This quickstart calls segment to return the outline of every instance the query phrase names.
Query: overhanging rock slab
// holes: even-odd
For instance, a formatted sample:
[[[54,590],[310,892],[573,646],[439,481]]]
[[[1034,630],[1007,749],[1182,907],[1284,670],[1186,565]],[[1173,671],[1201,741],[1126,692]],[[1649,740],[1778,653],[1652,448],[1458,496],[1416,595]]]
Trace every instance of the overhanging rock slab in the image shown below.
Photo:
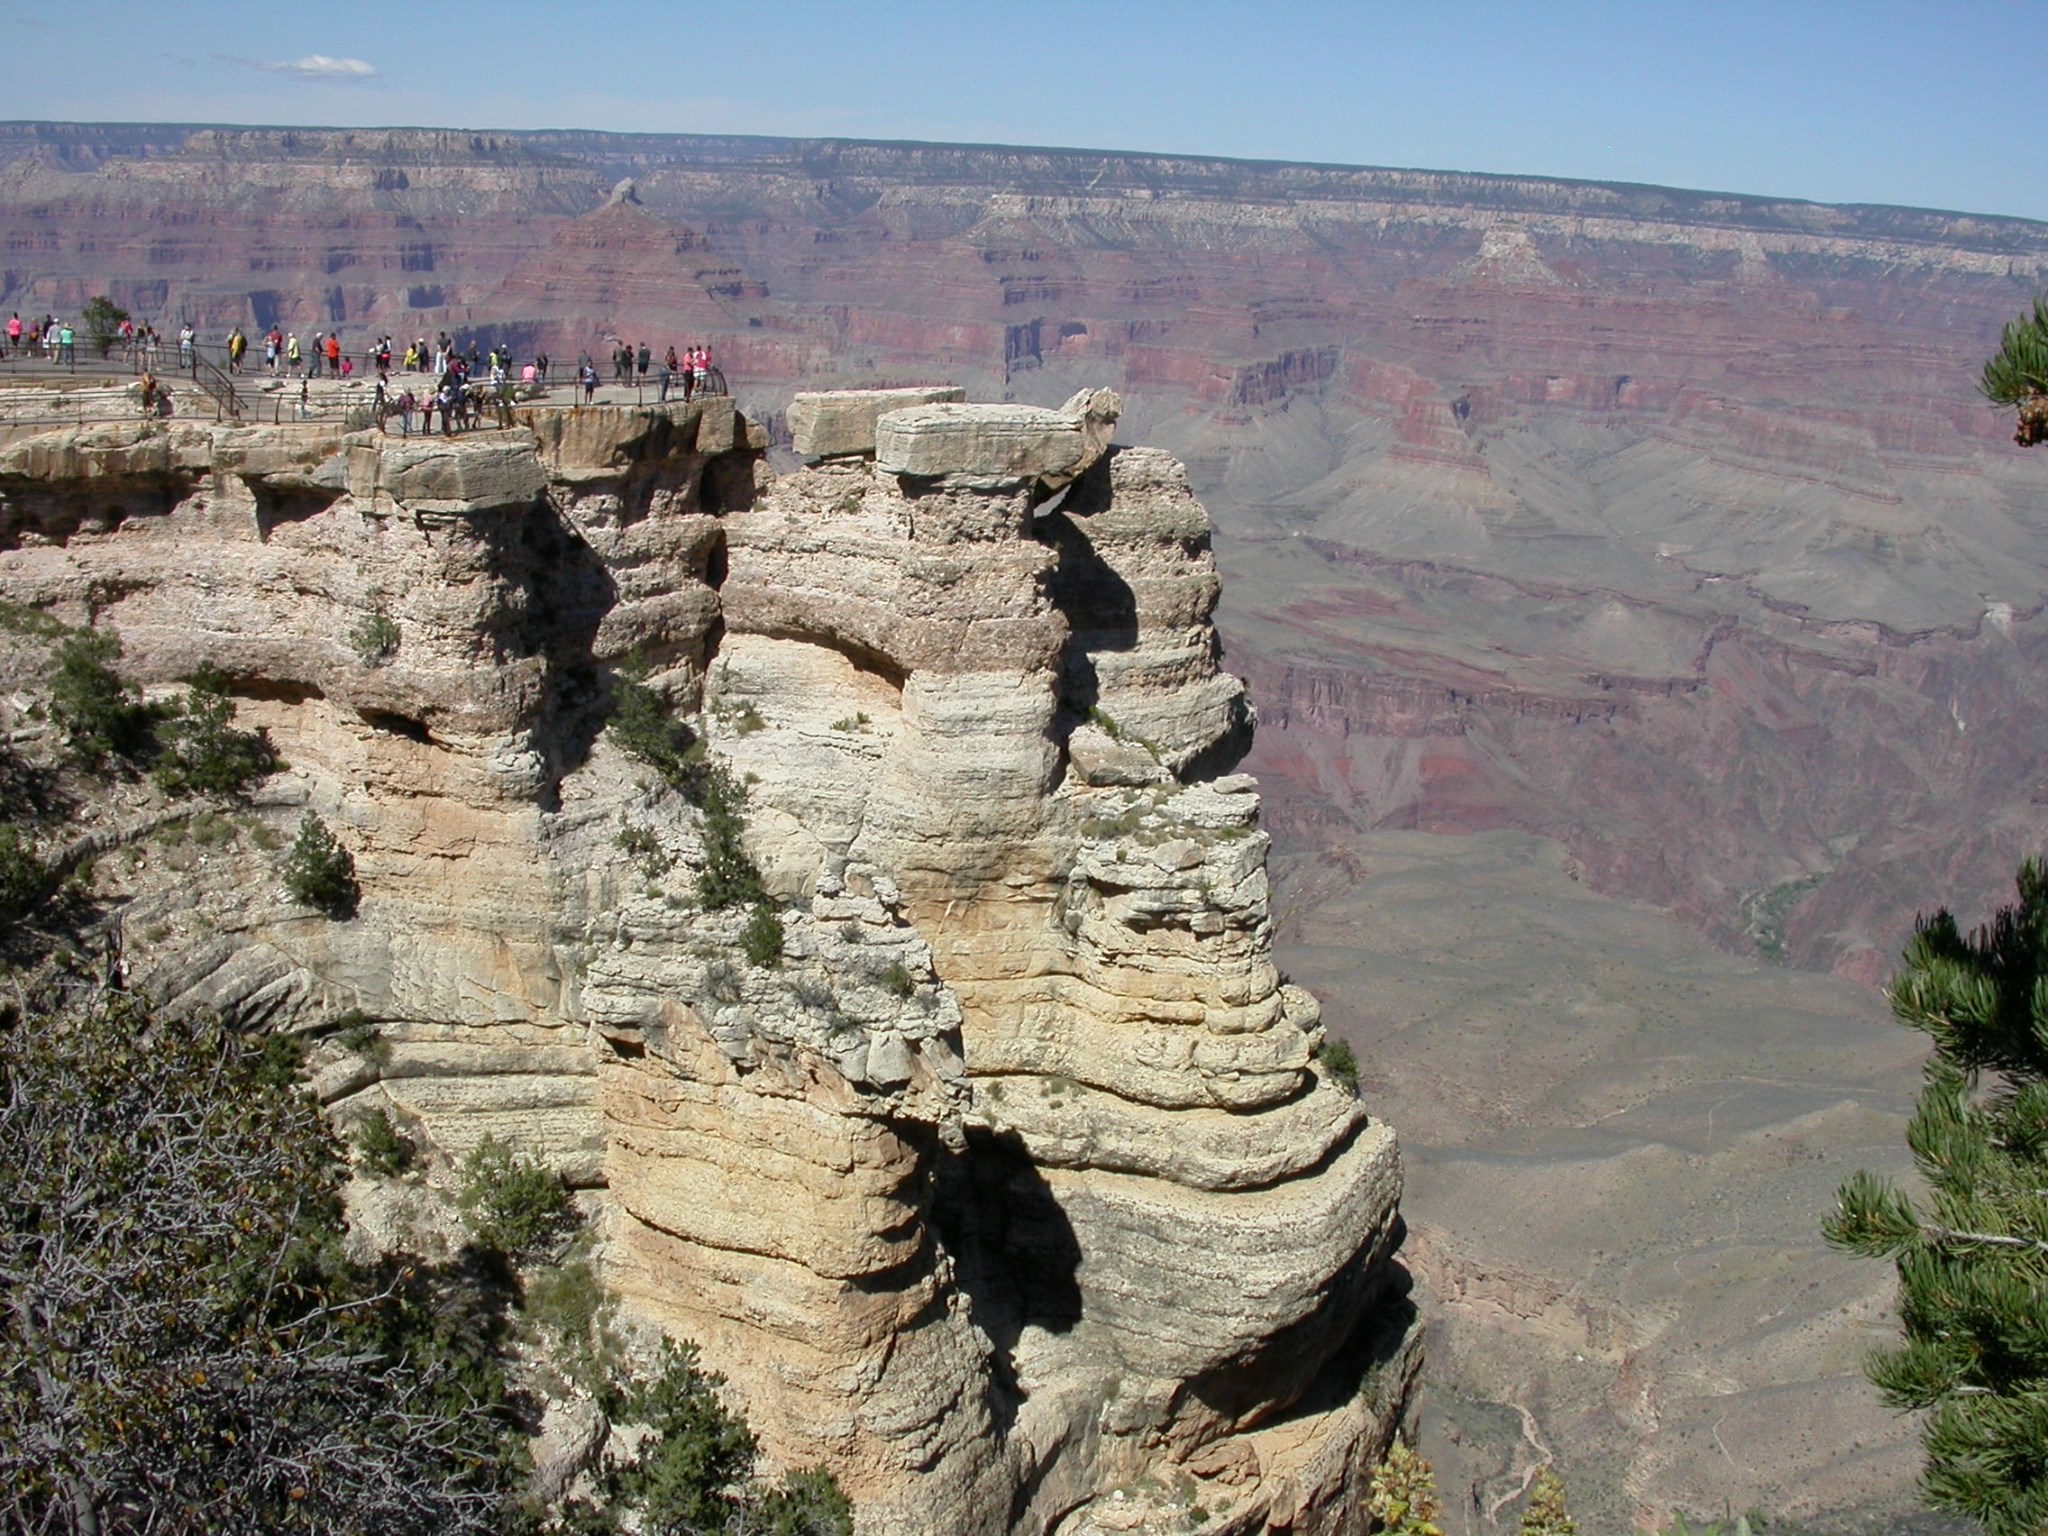
[[[933,404],[891,411],[879,418],[876,429],[876,468],[883,473],[927,477],[954,475],[972,479],[1013,480],[1037,478],[1064,479],[1078,471],[1090,456],[1090,442],[1078,417],[1047,408],[1012,404]]]
[[[957,386],[937,386],[797,394],[786,415],[796,453],[816,457],[874,453],[877,421],[885,413],[921,405],[965,401],[965,390]]]

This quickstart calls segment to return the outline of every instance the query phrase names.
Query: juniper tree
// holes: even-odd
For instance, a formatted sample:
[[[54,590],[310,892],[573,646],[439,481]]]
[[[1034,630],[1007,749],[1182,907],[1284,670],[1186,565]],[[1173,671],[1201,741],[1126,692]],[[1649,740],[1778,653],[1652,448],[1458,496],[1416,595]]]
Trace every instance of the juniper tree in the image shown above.
[[[2028,448],[2048,438],[2048,294],[2036,297],[2031,312],[2005,326],[1999,348],[1986,363],[1978,385],[1981,393],[1995,404],[2019,408],[2015,442]]]
[[[1846,1181],[1823,1231],[1831,1244],[1859,1256],[1891,1258],[1897,1264],[1903,1345],[1873,1352],[1865,1371],[1893,1407],[1923,1413],[1923,1490],[1931,1506],[1978,1519],[1993,1536],[2019,1536],[2048,1528],[2048,865],[2029,859],[2017,872],[2018,901],[1966,936],[1946,909],[1920,922],[1888,991],[1895,1016],[1933,1041],[1907,1140],[1926,1193],[1918,1197],[1863,1171]]]
[[[301,1090],[290,1055],[205,1022],[161,1016],[129,994],[52,992],[0,1005],[0,1531],[70,1536],[245,1531],[451,1536],[492,1531],[512,1472],[513,1429],[489,1311],[462,1282],[414,1266],[368,1269],[349,1263],[339,1245],[341,1159],[317,1104]]]

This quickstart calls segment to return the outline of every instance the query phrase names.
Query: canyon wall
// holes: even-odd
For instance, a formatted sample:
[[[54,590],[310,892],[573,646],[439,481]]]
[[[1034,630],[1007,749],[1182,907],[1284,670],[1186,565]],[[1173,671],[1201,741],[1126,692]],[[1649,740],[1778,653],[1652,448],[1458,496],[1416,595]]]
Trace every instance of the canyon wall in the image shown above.
[[[720,399],[659,408],[524,409],[514,429],[411,439],[322,425],[18,424],[0,429],[0,588],[11,602],[117,633],[130,674],[155,687],[211,665],[289,765],[242,813],[249,834],[160,859],[117,784],[93,809],[100,885],[137,986],[313,1040],[317,1088],[343,1122],[382,1107],[451,1166],[488,1134],[511,1140],[597,1195],[606,1275],[632,1315],[701,1342],[779,1463],[831,1466],[872,1532],[1178,1532],[1354,1530],[1364,1475],[1406,1409],[1420,1337],[1398,1262],[1400,1166],[1392,1131],[1318,1067],[1319,1006],[1275,971],[1258,792],[1234,767],[1251,738],[1242,684],[1218,667],[1209,520],[1171,456],[1113,442],[1119,399],[1088,390],[1057,409],[969,405],[943,391],[799,401],[814,464],[773,476],[764,431]],[[706,812],[604,731],[613,676],[631,660],[746,792],[746,843],[784,930],[779,962],[746,957],[747,907],[705,907]],[[363,891],[355,917],[329,922],[278,889],[276,845],[309,808],[352,850]],[[386,1050],[352,1052],[330,1034],[339,1018],[374,1027]],[[374,618],[396,646],[356,639]]]
[[[1930,893],[1981,906],[2048,828],[2034,802],[2043,743],[2007,700],[2025,689],[2047,558],[2036,517],[2048,480],[1972,393],[1978,363],[2048,275],[2048,229],[2025,220],[1645,187],[1100,152],[707,137],[15,124],[0,129],[0,308],[71,313],[94,291],[163,322],[190,315],[212,339],[232,325],[470,338],[602,358],[614,341],[709,341],[756,418],[773,426],[799,387],[959,379],[981,396],[1051,405],[1103,378],[1132,398],[1137,434],[1178,454],[1214,512],[1232,579],[1223,632],[1272,707],[1257,766],[1276,783],[1274,831],[1306,846],[1318,824],[1529,829],[1563,840],[1601,889],[1657,901],[1731,946],[1750,949],[1764,909],[1767,953],[1870,980]],[[1899,750],[1900,733],[1947,719],[1950,741]],[[1734,753],[1756,766],[1707,777],[1683,765]]]

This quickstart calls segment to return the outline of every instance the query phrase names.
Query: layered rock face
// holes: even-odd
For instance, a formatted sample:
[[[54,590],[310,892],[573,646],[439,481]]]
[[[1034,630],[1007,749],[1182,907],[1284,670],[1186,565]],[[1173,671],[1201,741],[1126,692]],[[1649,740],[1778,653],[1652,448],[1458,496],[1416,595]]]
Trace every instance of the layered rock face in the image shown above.
[[[135,675],[159,683],[212,664],[290,764],[257,808],[281,828],[312,806],[354,852],[365,895],[356,920],[331,924],[289,904],[258,849],[222,850],[171,891],[138,882],[123,913],[131,961],[157,991],[298,1030],[359,1008],[392,1044],[388,1060],[323,1053],[320,1087],[343,1118],[383,1104],[453,1157],[490,1132],[532,1148],[603,1196],[608,1274],[634,1313],[694,1339],[733,1382],[776,1460],[831,1465],[875,1532],[1186,1530],[1193,1504],[1216,1532],[1353,1530],[1361,1477],[1401,1414],[1418,1356],[1397,1264],[1399,1165],[1392,1133],[1317,1069],[1318,1005],[1274,971],[1258,793],[1233,767],[1251,739],[1243,687],[1218,667],[1208,520],[1173,458],[1113,444],[1117,397],[1086,390],[1057,411],[884,396],[817,396],[791,413],[818,460],[778,479],[762,463],[766,435],[719,400],[651,410],[534,410],[510,431],[408,441],[326,428],[106,427],[0,440],[0,578],[10,599],[117,630]],[[746,841],[784,925],[779,964],[745,958],[746,909],[706,910],[694,893],[708,844],[704,813],[602,733],[611,673],[633,655],[746,790]],[[360,639],[371,619],[396,629],[395,650]]]

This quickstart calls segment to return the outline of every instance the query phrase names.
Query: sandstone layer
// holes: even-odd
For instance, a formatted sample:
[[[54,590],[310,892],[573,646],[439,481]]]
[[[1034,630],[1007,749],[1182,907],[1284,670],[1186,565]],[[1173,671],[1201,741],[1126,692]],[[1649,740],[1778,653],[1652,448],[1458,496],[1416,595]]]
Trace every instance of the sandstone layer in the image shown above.
[[[1235,767],[1252,734],[1243,686],[1218,666],[1208,519],[1171,456],[1112,442],[1117,397],[1086,390],[1060,409],[819,399],[819,462],[773,477],[764,432],[721,399],[650,409],[525,410],[511,430],[406,439],[327,426],[137,425],[0,429],[0,588],[10,601],[117,632],[135,678],[159,686],[209,664],[290,766],[261,790],[254,814],[284,831],[309,807],[351,848],[364,890],[357,917],[334,923],[291,904],[260,846],[217,849],[169,890],[110,860],[130,966],[156,993],[318,1038],[350,1012],[374,1024],[388,1054],[316,1049],[320,1090],[344,1121],[381,1106],[453,1159],[491,1133],[538,1151],[603,1205],[607,1274],[633,1313],[702,1343],[780,1463],[831,1465],[875,1533],[1183,1531],[1327,1533],[1358,1528],[1361,1479],[1402,1414],[1419,1356],[1397,1249],[1400,1166],[1391,1130],[1318,1069],[1319,1006],[1275,970],[1259,794]],[[746,838],[785,928],[779,965],[742,957],[743,909],[705,910],[695,892],[706,849],[702,812],[603,731],[613,675],[631,657],[747,788]],[[373,619],[396,646],[358,639]]]

